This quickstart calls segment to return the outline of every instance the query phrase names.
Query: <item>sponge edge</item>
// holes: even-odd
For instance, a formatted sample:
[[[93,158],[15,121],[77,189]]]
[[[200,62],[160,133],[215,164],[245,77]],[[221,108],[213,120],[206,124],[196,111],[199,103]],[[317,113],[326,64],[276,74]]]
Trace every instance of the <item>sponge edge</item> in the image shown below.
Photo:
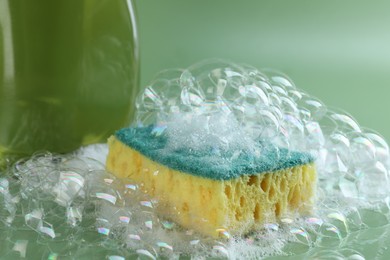
[[[212,237],[218,237],[221,230],[225,229],[234,235],[243,234],[258,227],[267,222],[272,222],[289,213],[304,213],[310,211],[313,201],[316,178],[315,166],[311,163],[283,169],[276,171],[250,175],[244,175],[240,177],[228,180],[214,180],[185,173],[171,169],[148,158],[120,141],[113,135],[108,141],[109,151],[106,168],[118,177],[131,179],[141,184],[144,190],[159,200],[159,213],[175,221],[184,227]]]

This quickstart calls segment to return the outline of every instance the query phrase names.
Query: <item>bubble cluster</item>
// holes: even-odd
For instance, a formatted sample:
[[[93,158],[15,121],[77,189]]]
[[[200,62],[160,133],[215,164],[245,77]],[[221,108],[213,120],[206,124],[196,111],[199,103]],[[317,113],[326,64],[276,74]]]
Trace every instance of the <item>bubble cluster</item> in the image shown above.
[[[362,128],[353,117],[341,111],[328,109],[321,101],[298,89],[288,77],[280,73],[267,70],[261,71],[246,65],[239,65],[217,60],[201,62],[184,70],[168,70],[160,73],[152,83],[138,96],[136,104],[137,109],[136,120],[137,125],[155,125],[155,133],[160,135],[164,132],[171,136],[169,145],[176,147],[189,146],[195,149],[201,149],[211,144],[218,148],[227,146],[248,149],[258,140],[263,140],[289,149],[310,152],[317,158],[316,163],[320,180],[334,179],[334,184],[330,188],[336,197],[339,192],[345,197],[356,199],[381,199],[387,195],[390,187],[388,170],[390,165],[389,147],[385,140],[376,132]]]
[[[129,180],[122,180],[117,178],[104,170],[104,164],[96,158],[84,157],[107,153],[107,146],[92,146],[75,154],[69,155],[55,155],[47,152],[34,155],[30,159],[17,162],[10,171],[13,177],[7,176],[0,178],[1,223],[0,230],[2,234],[0,240],[2,248],[0,255],[6,259],[16,259],[28,257],[32,259],[56,259],[66,257],[77,259],[84,257],[91,259],[126,259],[139,256],[143,259],[155,259],[159,256],[172,257],[181,253],[191,253],[191,248],[200,247],[204,239],[192,234],[188,235],[177,228],[175,224],[166,219],[160,218],[154,213],[154,209],[158,204],[158,200],[149,197],[141,191],[139,186]],[[192,245],[193,239],[198,239],[200,243]]]
[[[159,207],[159,198],[152,198],[130,179],[118,179],[104,169],[107,145],[95,145],[83,148],[71,154],[63,155],[41,152],[17,162],[0,176],[0,259],[157,259],[161,258],[178,259],[182,257],[197,259],[213,258],[230,259],[276,259],[291,255],[304,259],[386,259],[390,254],[390,205],[389,178],[390,160],[388,143],[377,133],[361,127],[351,116],[339,110],[331,110],[319,100],[298,89],[290,79],[282,74],[266,70],[260,71],[252,67],[215,60],[200,63],[184,70],[168,70],[161,73],[144,90],[137,98],[136,125],[154,124],[154,135],[168,134],[174,140],[168,144],[170,149],[178,149],[184,145],[190,145],[195,149],[200,149],[209,143],[217,149],[251,149],[253,141],[265,141],[294,150],[308,152],[315,156],[318,175],[316,202],[312,214],[300,217],[284,215],[277,223],[265,223],[262,228],[242,237],[230,236],[229,230],[219,229],[220,239],[211,239],[187,230],[157,214],[155,209]]]

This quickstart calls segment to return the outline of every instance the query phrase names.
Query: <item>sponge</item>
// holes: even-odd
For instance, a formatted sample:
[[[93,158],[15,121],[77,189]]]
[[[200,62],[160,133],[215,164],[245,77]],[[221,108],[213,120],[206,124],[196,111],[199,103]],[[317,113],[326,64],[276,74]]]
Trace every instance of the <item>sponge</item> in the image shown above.
[[[175,221],[184,227],[212,237],[217,237],[227,229],[231,235],[243,234],[259,227],[264,223],[276,221],[280,217],[291,212],[303,213],[311,209],[316,179],[316,173],[312,156],[306,153],[295,152],[269,145],[261,144],[262,149],[260,155],[255,155],[247,151],[243,151],[238,155],[225,150],[216,157],[213,150],[194,151],[190,148],[170,151],[166,149],[167,137],[163,135],[156,135],[153,131],[153,126],[120,129],[108,139],[109,151],[106,168],[118,177],[125,178],[130,178],[140,184],[144,191],[159,200],[159,212]]]

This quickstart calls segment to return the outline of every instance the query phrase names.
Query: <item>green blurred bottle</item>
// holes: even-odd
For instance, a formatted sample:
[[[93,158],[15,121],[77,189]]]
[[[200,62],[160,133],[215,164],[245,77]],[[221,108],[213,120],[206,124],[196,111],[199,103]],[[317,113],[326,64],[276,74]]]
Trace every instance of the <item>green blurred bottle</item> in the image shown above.
[[[139,65],[137,39],[133,4],[129,0],[0,0],[0,169],[17,158],[31,154],[38,150],[46,150],[63,153],[71,151],[83,145],[105,141],[107,137],[117,129],[129,123],[134,113],[133,103],[138,87],[138,77]]]

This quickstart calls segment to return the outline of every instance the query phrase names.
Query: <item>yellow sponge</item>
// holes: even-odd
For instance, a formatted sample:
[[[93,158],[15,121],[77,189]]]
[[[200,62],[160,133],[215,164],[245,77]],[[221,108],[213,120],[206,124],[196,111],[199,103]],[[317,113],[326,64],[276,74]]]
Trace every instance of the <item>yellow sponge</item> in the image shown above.
[[[305,212],[311,208],[316,180],[316,171],[311,159],[303,164],[293,163],[291,167],[286,167],[270,172],[260,172],[252,174],[246,174],[229,179],[215,179],[189,174],[157,162],[142,153],[130,146],[118,135],[108,138],[109,150],[106,167],[118,177],[129,178],[139,183],[146,192],[159,200],[159,212],[167,216],[184,227],[212,237],[218,237],[223,230],[228,230],[230,234],[243,234],[267,222],[274,222],[279,217],[289,212]]]

